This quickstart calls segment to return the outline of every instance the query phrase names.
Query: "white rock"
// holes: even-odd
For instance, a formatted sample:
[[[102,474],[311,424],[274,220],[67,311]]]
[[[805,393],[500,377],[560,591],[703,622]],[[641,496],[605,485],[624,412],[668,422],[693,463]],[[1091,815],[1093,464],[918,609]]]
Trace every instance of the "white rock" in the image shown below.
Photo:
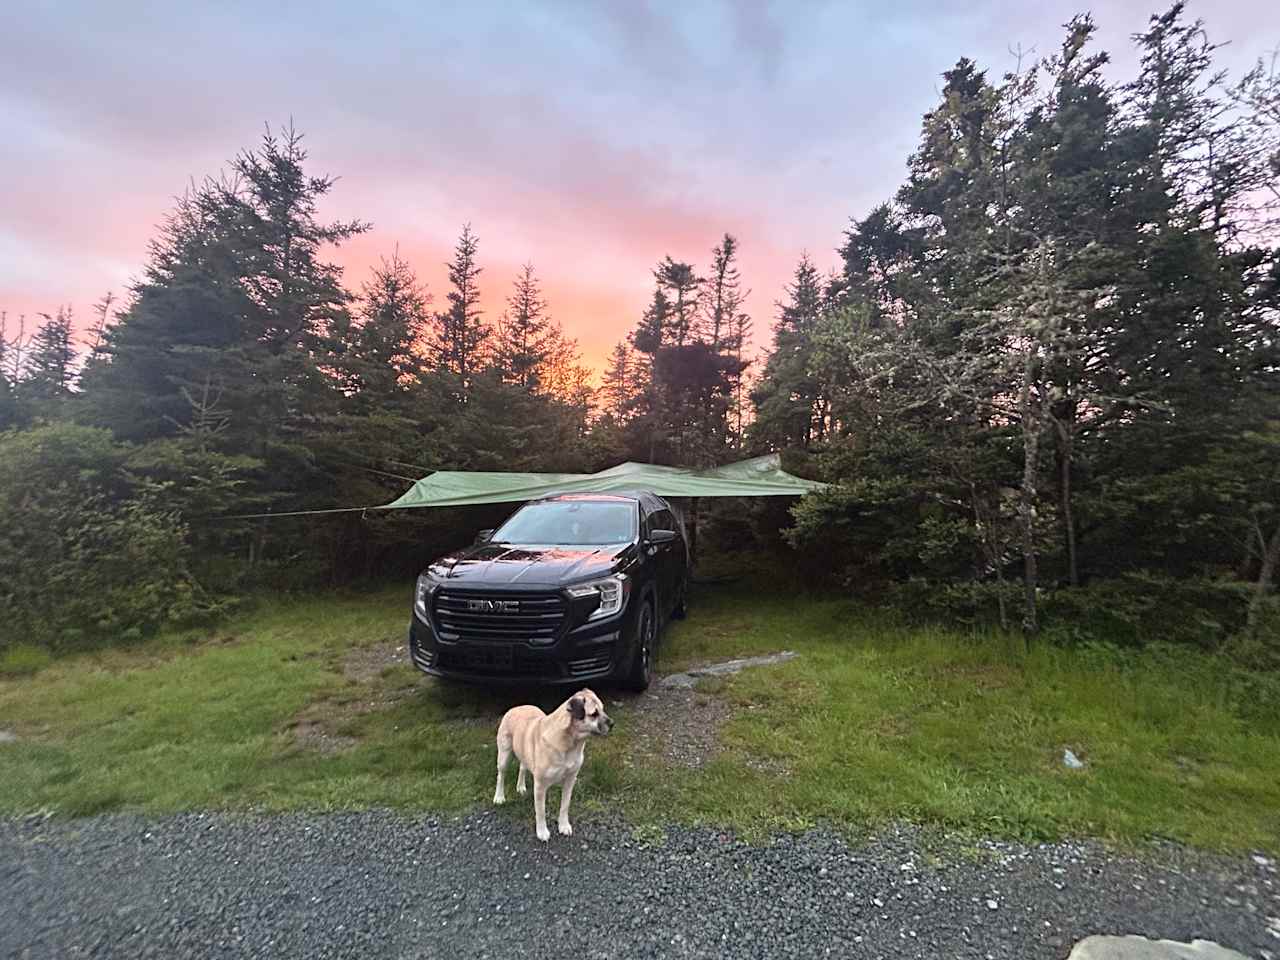
[[[1164,940],[1153,941],[1146,938],[1132,936],[1091,936],[1076,944],[1067,960],[1247,960],[1246,956],[1210,941],[1198,940],[1187,943]]]
[[[1064,748],[1063,755],[1063,761],[1064,765],[1071,769],[1084,769],[1085,763],[1078,758],[1070,748]]]

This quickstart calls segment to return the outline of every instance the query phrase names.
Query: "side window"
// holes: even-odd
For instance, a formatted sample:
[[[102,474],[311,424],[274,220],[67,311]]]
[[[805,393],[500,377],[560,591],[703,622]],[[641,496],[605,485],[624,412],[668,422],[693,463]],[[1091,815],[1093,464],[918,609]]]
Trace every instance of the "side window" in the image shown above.
[[[656,528],[655,521],[657,514],[652,512],[647,512],[641,505],[642,521],[641,530],[642,534],[642,538],[647,539],[652,530]]]
[[[664,509],[657,512],[654,516],[653,529],[677,530],[676,525],[673,515],[669,510]]]

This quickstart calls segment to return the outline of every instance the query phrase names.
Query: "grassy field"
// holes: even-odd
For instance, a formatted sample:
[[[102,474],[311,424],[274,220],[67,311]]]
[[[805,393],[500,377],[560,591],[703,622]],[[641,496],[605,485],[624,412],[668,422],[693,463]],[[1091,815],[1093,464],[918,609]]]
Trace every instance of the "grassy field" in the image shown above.
[[[721,734],[726,749],[698,771],[661,767],[636,755],[635,705],[610,706],[619,724],[616,736],[592,744],[577,795],[581,806],[619,808],[640,827],[674,819],[720,823],[749,832],[831,822],[856,830],[893,818],[1029,839],[1086,834],[1123,842],[1163,836],[1218,850],[1280,849],[1280,704],[1213,658],[1188,652],[1159,651],[1137,654],[1039,647],[1026,654],[1016,640],[905,626],[842,600],[762,595],[743,588],[719,587],[695,595],[689,620],[672,626],[661,670],[748,653],[796,650],[800,658],[704,686],[735,707]],[[141,647],[59,660],[25,677],[0,680],[0,728],[15,732],[18,741],[0,744],[0,811],[84,814],[115,809],[162,811],[215,808],[330,809],[376,806],[455,811],[488,801],[493,789],[493,725],[503,709],[528,695],[481,693],[430,683],[401,662],[353,676],[351,658],[401,642],[407,618],[407,591],[266,603],[211,633],[167,636]],[[339,749],[320,750],[299,731],[319,727]],[[1082,772],[1062,766],[1064,746],[1088,761]],[[511,804],[509,815],[528,817],[524,804]]]

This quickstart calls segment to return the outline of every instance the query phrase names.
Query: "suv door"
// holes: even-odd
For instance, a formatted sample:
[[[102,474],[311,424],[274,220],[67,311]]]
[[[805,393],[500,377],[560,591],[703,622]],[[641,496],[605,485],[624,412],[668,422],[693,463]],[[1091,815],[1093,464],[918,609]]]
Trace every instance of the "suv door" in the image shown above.
[[[683,536],[677,535],[676,539],[668,543],[658,545],[655,560],[657,564],[657,575],[661,597],[661,611],[663,619],[667,618],[674,609],[679,593],[684,551]],[[679,534],[675,517],[669,509],[662,508],[650,516],[650,530],[668,530]]]

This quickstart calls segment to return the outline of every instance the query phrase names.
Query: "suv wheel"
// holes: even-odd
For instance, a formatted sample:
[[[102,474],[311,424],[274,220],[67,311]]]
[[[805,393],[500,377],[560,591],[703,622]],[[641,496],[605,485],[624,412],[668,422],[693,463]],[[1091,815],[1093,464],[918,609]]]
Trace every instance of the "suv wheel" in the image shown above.
[[[634,651],[630,668],[623,679],[623,685],[626,689],[636,692],[642,692],[648,688],[652,679],[653,663],[656,635],[656,622],[651,601],[646,600],[639,613],[635,632]]]

